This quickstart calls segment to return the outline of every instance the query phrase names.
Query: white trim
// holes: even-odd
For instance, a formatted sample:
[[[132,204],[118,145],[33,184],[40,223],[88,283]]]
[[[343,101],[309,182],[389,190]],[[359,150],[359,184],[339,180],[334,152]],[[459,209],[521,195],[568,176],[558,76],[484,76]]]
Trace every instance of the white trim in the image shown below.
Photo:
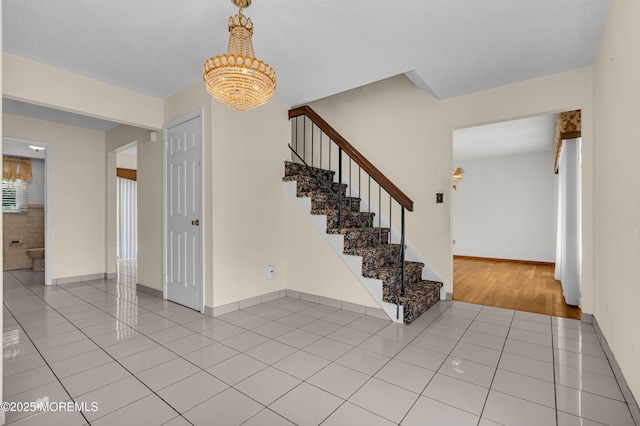
[[[201,302],[200,312],[205,314],[204,257],[204,237],[207,224],[204,219],[204,194],[205,188],[203,164],[204,154],[204,137],[205,133],[204,124],[204,108],[200,108],[179,118],[164,124],[163,129],[163,195],[162,199],[163,205],[163,271],[162,275],[163,283],[162,298],[167,300],[167,219],[167,207],[166,203],[167,185],[167,158],[166,154],[167,150],[167,131],[171,128],[196,118],[200,118],[201,134],[201,150],[200,154],[201,186],[201,203],[200,210],[201,226],[199,226],[200,238],[200,268]]]

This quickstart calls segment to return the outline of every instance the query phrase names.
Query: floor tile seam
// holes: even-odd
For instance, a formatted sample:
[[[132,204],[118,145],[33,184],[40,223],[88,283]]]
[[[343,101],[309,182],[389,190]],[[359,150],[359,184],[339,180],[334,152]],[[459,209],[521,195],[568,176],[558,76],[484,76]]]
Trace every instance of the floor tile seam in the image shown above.
[[[492,388],[489,390],[491,391],[514,398],[542,407],[546,408],[555,412],[556,421],[556,425],[558,421],[557,418],[557,413],[563,410],[558,410],[557,405],[554,401],[555,408],[547,406],[549,405],[542,404],[538,402],[532,401],[523,397],[511,394]],[[488,396],[487,399],[488,401]],[[570,414],[572,413],[567,413]]]
[[[90,370],[101,367],[111,362],[112,361],[108,361],[103,363],[72,374],[60,378],[62,379],[66,379],[75,375],[78,374],[84,373]],[[51,364],[55,364],[59,362],[65,361],[74,358],[90,354],[90,353],[94,351],[90,351],[82,354],[74,355],[75,356],[65,358],[51,363]],[[98,349],[94,350],[97,351]]]
[[[626,404],[624,405],[628,405],[621,391],[622,398],[621,396],[621,399],[619,399],[609,396],[592,392],[592,391],[587,390],[578,388],[572,385],[560,383],[554,383],[554,388],[556,384],[557,385],[566,388],[589,394],[593,396],[600,397],[619,402]]]
[[[162,345],[164,348],[164,344],[162,344],[153,339],[146,334],[136,329],[135,327],[128,324],[119,319],[111,313],[100,308],[81,298],[79,299],[84,300],[85,303],[95,307],[116,320],[127,326],[131,328],[142,335],[152,340],[157,344]],[[143,307],[139,305],[135,304],[137,306],[145,310],[150,313],[152,313],[161,317],[166,320],[171,322],[175,324],[172,328],[176,326],[183,326],[182,324],[178,323],[177,322],[170,319],[170,317],[164,317],[160,315],[155,312],[148,310]],[[204,333],[194,331],[194,333],[203,335],[203,336],[208,338],[209,337],[203,334]],[[76,328],[82,331],[82,329],[81,329],[75,325],[76,324],[71,321],[70,321]],[[109,332],[105,333],[100,335],[100,336],[105,335],[110,333],[112,332]],[[69,290],[62,288],[66,291],[68,291]],[[170,350],[170,349],[165,347],[165,349]],[[58,312],[59,314],[64,316],[64,315]],[[102,345],[97,345],[100,346],[102,349]],[[218,341],[214,339],[213,339],[211,340]],[[227,321],[221,320],[222,321],[226,322]],[[181,355],[177,354],[175,354],[179,356]],[[180,306],[178,305],[176,304],[176,306]],[[147,334],[151,334],[153,333],[149,333]],[[93,337],[97,337],[99,336],[95,336]],[[173,303],[175,302],[170,302]],[[144,324],[139,324],[142,325]],[[174,339],[177,340],[179,339]],[[165,342],[168,343],[170,342]]]
[[[355,393],[351,395],[348,399],[346,399],[342,405],[347,402],[358,407],[375,415],[396,424],[400,425],[406,416],[411,410],[413,407],[420,399],[424,395],[420,394],[416,394],[415,392],[409,391],[418,396],[411,405],[407,411],[402,417],[400,421],[396,423],[395,421],[386,417],[381,414],[374,412],[369,409],[349,400]],[[364,386],[366,384],[366,383],[362,385]],[[407,389],[402,388],[405,390]],[[382,379],[377,379],[380,380]]]
[[[123,378],[91,390],[77,396],[80,397],[86,395],[90,393],[114,384],[127,379],[131,377],[136,379],[140,383],[150,391],[150,393],[142,397],[130,402],[119,408],[93,420],[94,421],[105,416],[116,412],[138,401],[151,395],[155,395],[163,402],[172,409],[180,416],[182,415],[177,409],[170,404],[163,398],[154,390],[145,383],[135,374],[134,374],[117,360],[112,357],[114,361],[122,367],[130,375]],[[172,384],[158,390],[159,391],[164,389],[172,385]],[[183,380],[192,376],[190,375],[178,381]],[[193,374],[194,376],[197,372]],[[112,355],[106,354],[110,356]]]
[[[392,358],[381,367],[374,373],[370,377],[398,387],[413,393],[417,393],[415,391],[405,388],[397,384],[385,379],[376,376],[382,369],[388,365],[391,361],[396,358]],[[437,373],[432,370],[419,366],[405,362],[400,360],[396,360],[396,361],[415,367],[424,369],[435,374]],[[369,375],[368,373],[364,373],[360,371],[336,362],[339,365],[349,369],[353,370],[362,374]],[[431,379],[424,386],[418,395],[422,395],[422,393],[426,388]]]
[[[54,372],[49,363],[44,357],[40,351],[36,346],[35,348],[36,350],[39,355],[45,364],[49,369],[53,375],[56,379],[59,385],[63,388],[64,392],[68,395],[69,399],[75,403],[76,402],[74,398],[72,397],[70,393],[61,381],[57,374]],[[84,412],[80,412],[86,422],[89,423],[89,422],[86,416],[85,416]],[[14,320],[19,323],[19,321],[15,317],[14,315]],[[9,313],[13,316],[13,315],[9,309]],[[26,332],[24,333],[28,336]]]
[[[181,414],[174,407],[169,404],[162,398],[152,389],[147,385],[139,378],[134,374],[126,367],[121,363],[113,356],[108,352],[107,352],[103,346],[96,343],[93,339],[88,336],[79,328],[74,324],[72,323],[74,327],[78,330],[97,346],[109,357],[118,364],[126,371],[137,380],[151,392],[157,396],[170,407],[179,414]],[[58,381],[63,388],[64,388],[67,393],[72,399],[75,403],[75,401],[71,396],[64,385],[52,369],[52,372],[58,380]],[[36,294],[36,296],[40,298],[46,305],[46,301]],[[94,391],[109,385],[107,385],[91,390]],[[196,368],[203,370],[203,369],[192,363]],[[45,362],[49,367],[51,369],[48,362],[43,358]],[[90,424],[87,419],[84,415],[84,413],[83,412],[83,416],[88,423]],[[66,319],[66,317],[58,312],[61,315]],[[185,359],[185,361],[186,361],[191,363],[190,361]],[[169,350],[171,349],[169,349],[165,347],[165,349]],[[180,357],[180,355],[176,354],[176,355]],[[123,380],[127,378],[124,378],[120,380]],[[135,352],[138,353],[143,351],[138,351],[140,352]],[[63,290],[67,291],[66,289]],[[163,346],[164,348],[164,345],[160,345]],[[89,302],[84,302],[87,303]],[[130,354],[133,355],[135,354]]]
[[[612,379],[619,385],[619,383],[617,379],[613,373],[611,375],[603,374],[596,372],[579,368],[576,368],[571,366],[563,365],[558,363],[554,363],[554,369],[559,368],[574,370],[582,372],[584,372],[601,377]],[[555,358],[555,351],[554,353],[554,360]]]
[[[473,415],[473,416],[478,418],[479,422],[482,418],[482,416],[471,412],[462,408],[452,405],[448,403],[425,395],[421,393],[418,399],[416,402],[422,397],[450,407],[468,414]],[[488,399],[488,397],[484,399]]]
[[[127,403],[121,407],[118,408],[105,414],[99,416],[86,423],[91,426],[91,422],[93,422],[110,415],[117,412],[118,411],[143,399],[153,394],[154,393],[150,393],[132,401]],[[123,380],[127,379],[125,378],[122,379],[112,383],[110,384],[116,383],[122,380]],[[91,392],[86,392],[88,393],[82,394],[85,395]],[[167,402],[163,400],[163,402],[165,402],[166,403]],[[83,395],[78,395],[81,396]]]
[[[279,400],[283,398],[288,394],[292,392],[303,384],[306,384],[312,387],[328,394],[341,400],[342,401],[336,409],[331,412],[328,416],[324,418],[320,424],[323,422],[341,406],[348,401],[348,398],[346,399],[318,386],[311,383],[307,380],[301,380],[301,382],[282,395],[277,398],[266,406],[266,408],[269,408]],[[348,397],[350,398],[367,383],[371,378],[371,377]],[[329,366],[325,366],[324,368],[318,371],[319,372]],[[287,418],[290,421],[295,424],[295,422]],[[354,404],[352,401],[352,404],[356,405],[358,404]],[[357,407],[364,408],[359,406]],[[239,391],[241,390],[235,389]]]
[[[503,339],[506,341],[508,339],[508,335],[504,337],[495,335],[496,334],[487,333],[482,331],[474,330],[467,330],[466,329],[465,334],[462,335],[460,339],[461,339],[465,336],[468,331],[472,332],[477,333],[491,337]]]
[[[358,348],[357,346],[347,352],[337,359],[332,362],[335,363],[344,367],[349,368],[353,370],[369,376],[373,377],[379,372],[395,358],[395,356],[393,357],[388,357],[384,355],[376,353],[377,352],[369,351],[364,348],[359,348],[362,350],[373,353],[374,354],[382,356],[386,358],[389,358],[383,365],[376,370],[373,374],[365,373],[354,368],[341,364],[337,362],[341,357],[346,355],[354,349]]]
[[[550,383],[555,386],[556,383],[554,381],[546,380],[536,376],[534,376],[527,374],[521,373],[523,372],[514,371],[504,368],[500,367],[500,364],[497,365],[499,366],[495,368],[499,369],[499,370],[511,373],[516,374],[530,378],[537,379],[545,382]],[[540,361],[549,364],[552,364],[546,361]],[[554,379],[551,380],[555,380],[555,377]],[[528,358],[531,359],[533,358]]]
[[[588,356],[592,358],[596,358],[598,359],[605,360],[611,365],[606,354],[603,348],[603,352],[604,356],[600,356],[587,353],[580,351],[570,350],[572,349],[558,347],[554,345],[552,348],[555,352],[555,350],[560,350],[574,354],[576,354],[584,356]]]
[[[512,340],[513,341],[521,342],[546,348],[553,350],[553,347],[551,343],[551,345],[547,345],[534,342],[520,338],[510,337],[509,334],[506,338],[506,341]]]
[[[635,419],[633,415],[631,407],[626,395],[622,385],[619,380],[618,375],[615,374],[614,366],[605,349],[600,338],[598,338],[598,341],[604,354],[608,364],[613,374],[613,378],[614,378],[623,397],[624,402],[629,412],[629,414],[633,422],[635,423]],[[624,387],[631,393],[631,391],[625,383]],[[622,380],[626,380],[622,374],[620,369],[620,373]],[[631,396],[632,400],[634,398],[633,393]],[[603,339],[607,342],[603,335]],[[612,361],[615,362],[615,359]]]
[[[4,374],[4,370],[3,373],[3,379],[6,378],[11,377],[24,372],[33,370],[37,368],[44,366],[43,365],[39,365],[20,371],[16,373],[10,374],[8,375]],[[24,356],[38,355],[43,359],[45,358],[40,354],[35,352]]]
[[[50,384],[50,383],[59,382],[59,381],[55,376],[52,380],[45,383],[42,383],[36,386],[32,387],[30,387],[19,392],[9,395],[5,394],[7,387],[3,385],[3,399],[9,398],[24,392],[30,391],[40,387],[43,386]],[[45,367],[49,368],[49,366],[45,365],[41,366],[40,367]],[[34,369],[29,369],[31,370],[27,370],[25,371],[30,371]],[[6,376],[9,377],[11,376]]]
[[[606,426],[612,426],[610,425],[605,423],[601,423],[600,421],[595,420],[591,418],[585,417],[582,415],[575,414],[570,412],[559,409],[557,409],[557,413],[562,413],[567,414],[571,416],[577,417],[581,419],[585,419],[596,424]],[[633,417],[632,420],[633,422]]]
[[[489,389],[486,396],[481,410],[479,415],[480,419],[482,418],[487,404],[490,393],[493,388],[493,384],[498,371],[498,367],[501,361],[507,341],[507,337],[505,335],[505,340],[503,344],[502,350],[500,352],[496,365],[491,381],[489,385]],[[515,319],[515,311],[510,323],[509,328],[510,329],[512,324]]]
[[[279,413],[278,413],[266,406],[261,410],[259,411],[248,419],[242,422],[240,425],[241,426],[246,424],[250,421],[256,417],[265,410],[269,411],[275,415],[285,420],[290,423],[292,423],[291,421]],[[192,424],[191,422],[188,423]]]
[[[616,402],[621,403],[628,407],[629,404],[624,399],[624,395],[622,400],[621,400],[606,396],[597,394],[581,389],[574,388],[574,387],[558,383],[555,383],[555,386],[561,386],[561,387],[580,392],[589,394],[589,395],[597,397],[604,398],[608,400]]]

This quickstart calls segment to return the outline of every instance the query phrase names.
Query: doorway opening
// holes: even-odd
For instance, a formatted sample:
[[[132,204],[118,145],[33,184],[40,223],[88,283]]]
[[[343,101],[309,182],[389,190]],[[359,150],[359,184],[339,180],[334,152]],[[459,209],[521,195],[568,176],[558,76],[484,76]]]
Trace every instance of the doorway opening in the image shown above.
[[[554,140],[558,114],[549,114],[457,130],[453,133],[453,169],[462,167],[465,173],[451,191],[452,209],[452,248],[454,271],[454,299],[469,302],[510,309],[576,318],[581,316],[580,308],[566,303],[576,304],[563,289],[563,283],[553,277],[558,259],[579,259],[580,245],[579,240],[570,246],[558,247],[558,220],[562,213],[559,208],[559,175],[554,173]],[[578,187],[563,192],[579,196],[579,165],[577,169]],[[573,203],[572,217],[580,217],[580,203]],[[573,284],[579,288],[579,271]]]
[[[135,284],[137,280],[138,235],[137,228],[138,215],[137,210],[138,191],[137,184],[137,142],[133,142],[133,146],[126,145],[125,149],[116,152],[116,198],[117,212],[116,227],[117,231],[116,250],[118,282]]]
[[[3,175],[3,233],[4,237],[3,270],[31,269],[41,275],[43,284],[47,285],[51,284],[51,199],[52,177],[50,160],[52,149],[51,143],[29,141],[10,138],[3,138],[3,157],[21,160],[28,164],[29,176],[22,179]]]

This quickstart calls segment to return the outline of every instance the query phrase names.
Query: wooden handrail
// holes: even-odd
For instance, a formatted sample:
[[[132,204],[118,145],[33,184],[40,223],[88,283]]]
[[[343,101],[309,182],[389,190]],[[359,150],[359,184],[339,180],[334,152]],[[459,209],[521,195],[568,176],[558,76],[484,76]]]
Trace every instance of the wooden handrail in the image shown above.
[[[326,134],[366,172],[402,206],[408,210],[413,212],[413,201],[378,169],[355,148],[330,125],[311,108],[306,105],[289,110],[289,119],[302,115],[306,115],[314,123]]]

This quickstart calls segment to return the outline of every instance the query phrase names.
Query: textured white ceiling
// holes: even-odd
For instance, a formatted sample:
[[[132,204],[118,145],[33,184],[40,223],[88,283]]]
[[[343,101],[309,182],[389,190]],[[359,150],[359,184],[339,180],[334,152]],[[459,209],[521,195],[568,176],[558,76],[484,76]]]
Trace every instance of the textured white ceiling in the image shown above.
[[[298,105],[405,72],[420,87],[440,98],[448,98],[592,64],[610,0],[420,0],[392,1],[386,0],[310,1],[255,0],[246,13],[255,23],[254,43],[257,56],[271,65],[277,72],[278,84],[275,97],[287,105]],[[228,17],[236,11],[229,0],[120,0],[98,1],[74,0],[3,0],[3,50],[7,52],[160,98],[164,98],[201,79],[203,62],[209,57],[226,51],[228,35],[226,24]]]
[[[465,160],[471,159],[538,152],[549,152],[551,159],[553,154],[556,118],[558,114],[539,116],[486,125],[456,130],[453,134],[453,153],[454,167],[463,166]]]

